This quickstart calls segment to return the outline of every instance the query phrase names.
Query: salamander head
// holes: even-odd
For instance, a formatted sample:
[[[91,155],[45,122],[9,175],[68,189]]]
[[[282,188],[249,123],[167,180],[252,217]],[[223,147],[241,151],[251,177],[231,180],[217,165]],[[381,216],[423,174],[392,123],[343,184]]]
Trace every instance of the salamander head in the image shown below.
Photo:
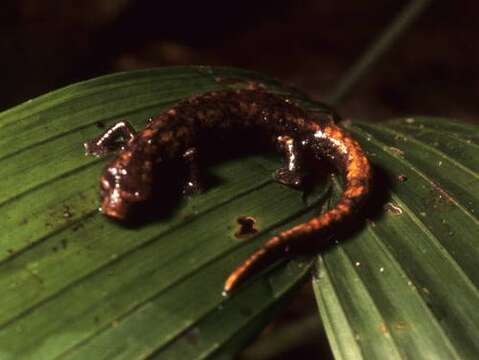
[[[133,204],[146,200],[150,196],[151,176],[151,167],[149,162],[130,161],[131,157],[126,161],[120,157],[107,166],[104,171],[100,181],[101,193],[101,210],[106,216],[120,220],[127,218],[130,209]]]

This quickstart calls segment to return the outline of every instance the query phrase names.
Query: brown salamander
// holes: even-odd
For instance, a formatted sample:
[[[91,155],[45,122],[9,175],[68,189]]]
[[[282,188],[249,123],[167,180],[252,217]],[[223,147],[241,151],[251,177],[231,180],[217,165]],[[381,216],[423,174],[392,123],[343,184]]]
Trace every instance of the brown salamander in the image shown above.
[[[99,136],[84,144],[88,154],[99,156],[112,150],[120,137],[123,141],[123,147],[118,154],[106,167],[100,179],[101,193],[101,210],[106,216],[121,220],[128,217],[130,205],[149,199],[153,185],[153,169],[157,163],[170,159],[184,159],[190,170],[184,188],[186,193],[196,193],[201,187],[199,183],[199,167],[196,161],[198,151],[196,145],[199,134],[212,129],[251,129],[273,139],[285,159],[285,166],[278,169],[273,175],[276,181],[297,188],[302,186],[304,174],[304,154],[308,153],[314,157],[326,157],[344,176],[344,189],[340,199],[333,208],[320,215],[280,233],[268,240],[232,272],[225,282],[224,293],[228,293],[256,271],[285,253],[284,249],[301,239],[314,235],[324,238],[330,234],[338,224],[351,217],[352,213],[359,208],[369,191],[371,176],[370,164],[359,144],[333,121],[334,114],[328,111],[312,112],[303,109],[286,98],[256,88],[250,89],[209,92],[183,100],[175,106],[151,119],[144,129],[137,134],[126,121],[118,122]]]

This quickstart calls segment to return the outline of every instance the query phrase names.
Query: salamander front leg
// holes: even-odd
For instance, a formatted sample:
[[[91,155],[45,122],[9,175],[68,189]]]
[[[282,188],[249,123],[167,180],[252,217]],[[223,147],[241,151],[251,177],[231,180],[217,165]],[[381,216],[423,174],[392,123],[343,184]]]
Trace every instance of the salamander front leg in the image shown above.
[[[131,125],[126,121],[119,121],[98,136],[84,143],[85,150],[87,155],[101,156],[128,145],[135,135],[135,131]]]
[[[279,150],[282,153],[284,161],[284,166],[276,170],[273,175],[274,180],[280,183],[296,189],[303,188],[305,176],[304,169],[304,161],[300,142],[288,136],[278,136],[276,140]]]
[[[186,180],[183,187],[182,191],[183,195],[189,196],[203,191],[200,166],[198,158],[198,152],[196,147],[191,147],[184,152],[183,157],[185,164],[187,168],[187,173]]]

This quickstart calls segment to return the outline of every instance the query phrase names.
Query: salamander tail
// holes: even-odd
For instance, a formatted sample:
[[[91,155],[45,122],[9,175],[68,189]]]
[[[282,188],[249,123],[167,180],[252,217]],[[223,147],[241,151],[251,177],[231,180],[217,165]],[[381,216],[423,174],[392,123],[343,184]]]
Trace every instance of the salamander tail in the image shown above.
[[[345,185],[341,197],[334,207],[322,214],[302,224],[293,227],[273,237],[267,241],[232,272],[225,282],[223,294],[228,294],[252,275],[277,259],[286,255],[286,250],[289,246],[306,237],[312,237],[320,241],[326,240],[338,224],[350,218],[360,207],[369,192],[371,177],[371,168],[368,160],[358,143],[340,128],[332,123],[315,130],[312,140],[313,144],[312,149],[320,154],[327,154],[343,175]]]

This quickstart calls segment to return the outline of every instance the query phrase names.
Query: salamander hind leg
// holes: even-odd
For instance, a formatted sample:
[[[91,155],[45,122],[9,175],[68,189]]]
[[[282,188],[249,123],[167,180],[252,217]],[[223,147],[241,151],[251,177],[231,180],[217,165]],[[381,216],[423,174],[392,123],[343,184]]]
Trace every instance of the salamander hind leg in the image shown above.
[[[304,161],[303,150],[299,141],[288,136],[277,136],[276,141],[279,150],[283,156],[284,166],[276,170],[273,174],[274,180],[287,186],[297,189],[303,188],[305,180]]]
[[[202,179],[200,166],[198,158],[198,151],[196,147],[190,147],[185,151],[183,155],[183,159],[187,168],[187,172],[186,179],[182,191],[183,195],[189,196],[203,191]]]
[[[102,156],[114,151],[124,146],[127,146],[129,142],[135,137],[135,131],[131,125],[126,121],[119,121],[106,130],[98,136],[84,143],[84,147],[87,155]]]

